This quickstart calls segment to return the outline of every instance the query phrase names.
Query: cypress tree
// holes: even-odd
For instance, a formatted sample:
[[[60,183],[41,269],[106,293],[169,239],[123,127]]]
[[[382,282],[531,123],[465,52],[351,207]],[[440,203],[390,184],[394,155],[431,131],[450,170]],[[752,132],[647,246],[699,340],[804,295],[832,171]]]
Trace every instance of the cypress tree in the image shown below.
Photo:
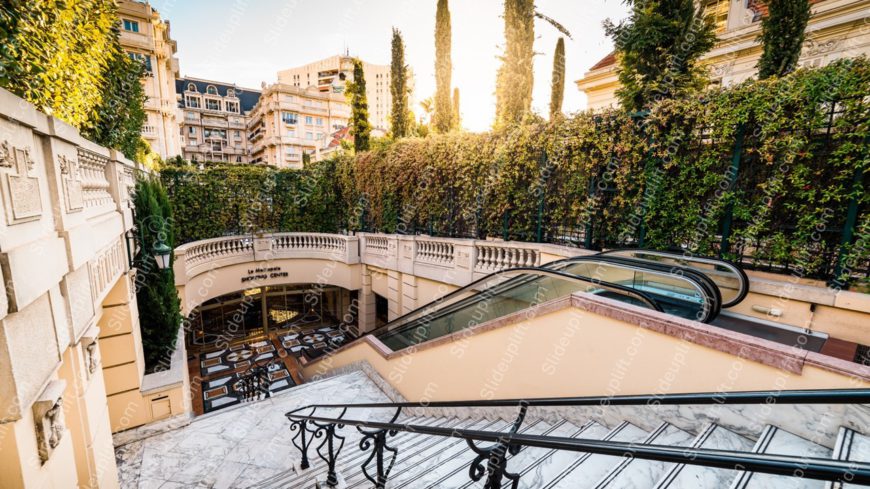
[[[810,15],[810,0],[769,0],[767,4],[769,13],[762,20],[760,40],[763,46],[763,52],[759,60],[758,67],[760,80],[774,76],[782,76],[794,71],[800,56],[806,28]]]
[[[452,128],[452,107],[450,93],[452,72],[451,49],[451,25],[450,14],[447,0],[438,0],[436,14],[435,49],[436,60],[435,64],[436,86],[434,105],[434,116],[433,125],[436,132],[446,133]]]
[[[534,20],[535,12],[533,0],[505,0],[504,17],[505,47],[501,66],[497,75],[496,97],[497,101],[495,127],[502,127],[520,121],[531,109],[533,82],[533,66]]]
[[[628,110],[637,111],[649,108],[656,100],[674,98],[706,87],[706,76],[697,63],[701,56],[712,48],[716,39],[712,20],[704,17],[701,11],[696,8],[694,0],[625,0],[631,7],[629,18],[617,24],[605,21],[605,30],[614,41],[619,62],[617,71],[621,88],[616,91],[623,107]]]
[[[453,127],[458,130],[461,130],[460,100],[460,92],[457,86],[453,91],[452,106],[453,104]]]
[[[171,355],[174,350],[181,319],[179,299],[175,288],[171,257],[169,270],[159,270],[153,255],[154,247],[161,242],[171,248],[175,247],[175,238],[172,226],[172,211],[166,191],[157,179],[143,179],[137,181],[134,196],[135,213],[134,218],[134,226],[139,248],[134,258],[134,263],[137,270],[135,281],[142,333],[143,347],[147,372],[168,369]]]
[[[398,29],[393,28],[392,47],[391,76],[391,86],[390,86],[392,101],[391,114],[391,128],[392,136],[397,139],[407,136],[410,128],[409,119],[407,73],[407,66],[405,65],[404,44],[401,33]]]
[[[358,59],[354,59],[353,81],[347,84],[346,96],[349,98],[352,111],[351,116],[351,127],[350,132],[354,139],[354,147],[356,152],[367,151],[369,148],[371,127],[369,122],[368,107],[366,93],[366,81],[365,81],[362,61]]]
[[[560,37],[557,42],[554,58],[551,88],[550,115],[550,121],[554,120],[562,114],[562,107],[564,95],[566,63],[565,56],[565,45],[564,38]]]

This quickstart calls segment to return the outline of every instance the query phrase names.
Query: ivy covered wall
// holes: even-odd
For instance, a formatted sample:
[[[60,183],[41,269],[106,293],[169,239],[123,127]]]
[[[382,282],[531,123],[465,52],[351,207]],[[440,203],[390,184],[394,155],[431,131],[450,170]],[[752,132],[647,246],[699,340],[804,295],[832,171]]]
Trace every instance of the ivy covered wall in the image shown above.
[[[163,178],[175,206],[179,242],[257,230],[310,231],[369,230],[553,242],[592,248],[639,246],[662,249],[678,247],[743,261],[747,266],[828,280],[838,273],[866,276],[870,222],[868,185],[870,136],[870,62],[861,59],[840,61],[821,69],[799,71],[788,76],[707,91],[701,97],[663,102],[644,114],[630,114],[620,111],[578,114],[553,124],[539,121],[485,134],[456,133],[403,140],[354,156],[346,155],[293,172],[256,167],[213,166],[203,170],[181,167],[164,171]]]

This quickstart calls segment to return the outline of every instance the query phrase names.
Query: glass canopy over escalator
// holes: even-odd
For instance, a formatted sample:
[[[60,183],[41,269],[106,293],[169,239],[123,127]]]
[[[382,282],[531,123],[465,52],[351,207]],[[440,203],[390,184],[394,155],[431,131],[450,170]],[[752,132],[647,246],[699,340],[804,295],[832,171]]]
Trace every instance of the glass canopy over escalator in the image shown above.
[[[492,274],[387,324],[373,333],[392,350],[401,349],[449,334],[577,292],[584,292],[698,321],[709,322],[716,318],[722,306],[722,296],[718,282],[707,277],[703,270],[716,264],[717,260],[709,259],[712,263],[677,260],[682,256],[664,253],[660,256],[607,255],[603,254],[565,259],[535,268],[512,269]],[[739,294],[745,295],[743,288],[749,281],[736,282]],[[729,270],[726,262],[721,262],[720,269]]]
[[[656,310],[663,310],[646,294],[621,285],[598,282],[560,271],[540,268],[520,268],[494,273],[385,325],[374,334],[394,351],[459,331],[555,299],[581,291]]]

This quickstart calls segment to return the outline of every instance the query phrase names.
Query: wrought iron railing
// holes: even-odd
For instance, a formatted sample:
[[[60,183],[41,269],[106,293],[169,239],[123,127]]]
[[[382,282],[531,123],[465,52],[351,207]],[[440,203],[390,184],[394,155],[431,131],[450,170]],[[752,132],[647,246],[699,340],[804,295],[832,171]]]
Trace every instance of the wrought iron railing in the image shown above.
[[[237,388],[240,394],[242,402],[248,402],[261,400],[271,397],[271,383],[270,370],[271,366],[280,360],[274,358],[269,360],[258,363],[254,363],[243,373],[239,375],[239,379],[237,384]]]
[[[469,478],[476,482],[485,478],[484,488],[499,489],[504,486],[517,488],[521,475],[508,471],[509,456],[516,455],[522,448],[531,447],[629,457],[648,460],[790,476],[800,473],[803,478],[859,484],[870,484],[870,464],[809,457],[657,445],[647,445],[615,441],[522,434],[520,429],[530,407],[548,407],[692,405],[813,404],[851,404],[870,403],[870,389],[847,390],[760,391],[750,392],[618,396],[612,397],[584,397],[428,402],[424,405],[410,402],[398,403],[326,404],[309,405],[286,413],[294,433],[293,443],[302,455],[302,470],[310,468],[308,451],[314,439],[323,439],[315,449],[327,466],[327,485],[334,488],[337,484],[336,462],[346,440],[337,431],[352,425],[363,435],[359,445],[361,451],[372,451],[362,464],[363,475],[379,489],[385,488],[398,454],[397,448],[390,446],[387,440],[401,432],[464,439],[475,456],[469,464]],[[517,415],[507,432],[450,428],[396,422],[404,410],[416,408],[500,408],[517,407]],[[391,419],[386,422],[344,418],[351,409],[394,409]],[[325,416],[317,411],[341,409],[339,416]],[[479,442],[491,442],[490,446],[482,447]]]

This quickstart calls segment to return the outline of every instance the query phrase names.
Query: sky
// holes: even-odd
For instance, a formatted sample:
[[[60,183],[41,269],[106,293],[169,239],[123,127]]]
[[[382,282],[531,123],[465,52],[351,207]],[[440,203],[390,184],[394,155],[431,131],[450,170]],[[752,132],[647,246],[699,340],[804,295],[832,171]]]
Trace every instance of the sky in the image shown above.
[[[406,44],[406,61],[414,73],[414,112],[421,113],[418,102],[434,94],[434,33],[436,0],[209,0],[152,0],[151,4],[171,23],[171,35],[177,42],[181,74],[235,84],[249,88],[260,88],[262,82],[275,83],[279,70],[305,64],[349,50],[350,54],[374,64],[389,64],[392,27],[400,28]],[[461,111],[464,129],[484,132],[491,127],[495,111],[495,80],[503,43],[503,0],[451,0],[450,4],[452,27],[453,86],[460,88]],[[618,20],[627,16],[627,7],[619,0],[537,0],[536,9],[560,22],[571,32],[573,39],[566,39],[567,76],[563,109],[569,113],[586,108],[585,97],[573,83],[595,63],[610,52],[612,44],[603,31],[602,22],[607,18]],[[546,22],[537,19],[535,27],[535,78],[533,108],[541,114],[548,114],[553,54],[560,33]]]

